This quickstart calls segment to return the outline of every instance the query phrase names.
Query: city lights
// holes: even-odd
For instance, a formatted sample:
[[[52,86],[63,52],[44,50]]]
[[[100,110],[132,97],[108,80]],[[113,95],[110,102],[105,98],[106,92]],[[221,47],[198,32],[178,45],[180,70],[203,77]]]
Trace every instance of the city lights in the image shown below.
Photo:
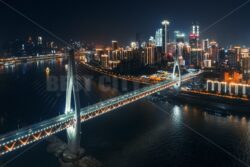
[[[250,162],[250,150],[248,146],[250,139],[250,63],[249,24],[245,18],[250,12],[250,0],[240,0],[226,3],[214,0],[205,2],[179,1],[97,1],[68,1],[58,2],[45,0],[41,1],[13,2],[15,1],[0,0],[2,14],[0,34],[0,100],[1,104],[0,121],[0,166],[27,167],[45,166],[94,167],[108,166],[113,167],[130,167],[137,166],[150,167],[179,166],[183,167],[198,166],[206,167],[217,166],[248,166]]]

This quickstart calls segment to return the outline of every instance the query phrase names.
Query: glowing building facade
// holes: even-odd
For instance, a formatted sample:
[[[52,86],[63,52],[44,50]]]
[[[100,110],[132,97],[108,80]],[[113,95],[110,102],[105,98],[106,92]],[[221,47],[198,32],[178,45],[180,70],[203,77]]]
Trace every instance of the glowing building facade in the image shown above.
[[[165,21],[162,21],[163,28],[162,29],[162,43],[163,51],[165,54],[166,56],[168,53],[168,48],[169,38],[168,27],[170,23],[168,20],[163,20]]]
[[[201,63],[202,49],[200,48],[199,39],[200,36],[199,25],[196,23],[192,25],[192,31],[189,36],[189,43],[191,48],[190,63],[190,67],[192,67],[197,68],[201,66]]]
[[[162,47],[163,45],[163,41],[162,43],[163,37],[163,32],[161,28],[157,30],[155,34],[155,43],[157,47]]]

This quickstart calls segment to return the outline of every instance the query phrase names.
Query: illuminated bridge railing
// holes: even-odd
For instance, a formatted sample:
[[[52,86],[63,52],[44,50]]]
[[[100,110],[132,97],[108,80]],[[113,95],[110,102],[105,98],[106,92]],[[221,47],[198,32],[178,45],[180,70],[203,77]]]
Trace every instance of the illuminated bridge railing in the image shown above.
[[[60,132],[74,125],[74,121],[75,121],[73,112],[68,114],[64,114],[48,120],[20,129],[2,136],[0,136],[0,156],[1,156],[7,153],[15,150],[37,141],[48,137],[52,135]],[[168,82],[166,81],[150,86],[113,98],[81,109],[81,123],[91,119],[113,110],[143,98],[150,95],[168,88],[176,84],[178,80]],[[190,74],[186,75],[182,78],[182,81],[188,80],[197,76],[199,73],[191,75]]]
[[[110,99],[102,102],[96,103],[96,104],[89,107],[83,108],[81,111],[81,122],[86,121],[95,117],[100,116],[100,115],[108,112],[138,100],[150,95],[168,88],[174,86],[178,81],[178,79],[177,79],[173,81],[166,81],[150,86],[145,87],[143,88],[121,96]],[[199,72],[194,74],[188,74],[182,77],[182,81],[190,80],[191,79],[202,73],[202,71]]]
[[[62,115],[33,125],[28,127],[17,130],[7,134],[0,137],[0,156],[4,154],[15,150],[21,147],[25,146],[34,142],[50,136],[54,134],[64,130],[69,127],[73,125],[74,121],[73,116],[73,114],[69,114],[67,115]]]

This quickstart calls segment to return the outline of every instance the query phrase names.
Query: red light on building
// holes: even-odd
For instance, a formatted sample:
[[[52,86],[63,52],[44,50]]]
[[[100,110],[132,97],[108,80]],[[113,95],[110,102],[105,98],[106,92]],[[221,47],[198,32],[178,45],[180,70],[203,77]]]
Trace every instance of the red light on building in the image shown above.
[[[190,39],[196,39],[200,37],[198,36],[200,35],[191,33],[189,36]]]

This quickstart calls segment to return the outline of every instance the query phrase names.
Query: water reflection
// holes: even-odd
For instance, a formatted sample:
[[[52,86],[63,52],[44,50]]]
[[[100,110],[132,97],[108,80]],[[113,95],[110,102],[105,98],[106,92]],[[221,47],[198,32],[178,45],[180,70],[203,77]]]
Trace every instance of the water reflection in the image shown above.
[[[23,75],[25,75],[27,71],[27,63],[24,63],[22,66]]]
[[[3,66],[3,71],[4,69],[7,73],[11,73],[15,72],[15,70],[16,64],[9,64],[11,65],[7,65]]]
[[[68,64],[65,64],[65,71],[69,70],[68,69]]]
[[[173,109],[174,114],[174,118],[178,120],[180,119],[181,114],[181,110],[179,106],[175,105]]]
[[[178,127],[179,130],[180,126],[182,126],[182,121],[183,117],[182,119],[183,116],[182,111],[182,107],[177,105],[174,105],[172,108],[171,113],[170,111],[171,117],[171,119],[174,126],[176,128]]]
[[[36,67],[39,68],[44,65],[44,60],[40,60],[36,62]]]
[[[189,110],[188,105],[185,105],[183,108],[184,113],[185,112],[188,112]]]
[[[57,64],[62,65],[63,63],[63,58],[58,58],[56,59],[57,63]]]

